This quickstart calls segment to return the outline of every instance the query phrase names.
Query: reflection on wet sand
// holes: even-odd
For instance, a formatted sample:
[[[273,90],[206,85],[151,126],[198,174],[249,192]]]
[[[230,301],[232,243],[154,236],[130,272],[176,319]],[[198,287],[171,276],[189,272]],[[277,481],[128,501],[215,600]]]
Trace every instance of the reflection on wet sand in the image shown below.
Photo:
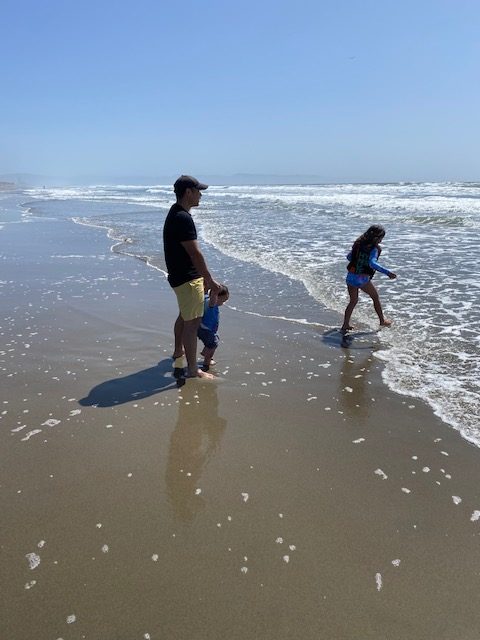
[[[373,356],[372,352],[364,351],[358,351],[351,354],[347,354],[344,359],[339,380],[339,393],[338,393],[340,409],[344,412],[346,417],[353,417],[357,420],[367,418],[370,412],[371,399],[368,390],[368,382]]]
[[[179,410],[175,428],[171,436],[166,473],[166,483],[168,499],[172,507],[175,517],[182,522],[191,522],[199,510],[203,508],[204,503],[198,483],[205,465],[219,446],[221,438],[226,428],[227,420],[218,415],[218,406],[217,387],[215,383],[197,384],[189,382],[181,390],[179,398]]]

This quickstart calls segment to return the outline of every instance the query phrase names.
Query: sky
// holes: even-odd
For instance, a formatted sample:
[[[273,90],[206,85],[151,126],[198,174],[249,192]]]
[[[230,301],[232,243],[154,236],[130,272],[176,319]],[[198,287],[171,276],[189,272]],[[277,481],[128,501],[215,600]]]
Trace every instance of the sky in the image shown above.
[[[2,0],[0,20],[0,53],[3,67],[0,82],[0,174],[29,172],[48,176],[151,177],[187,173],[197,176],[247,174],[314,175],[325,182],[428,180],[480,180],[480,3],[476,0],[338,0],[334,1],[210,0],[156,1],[90,0]]]

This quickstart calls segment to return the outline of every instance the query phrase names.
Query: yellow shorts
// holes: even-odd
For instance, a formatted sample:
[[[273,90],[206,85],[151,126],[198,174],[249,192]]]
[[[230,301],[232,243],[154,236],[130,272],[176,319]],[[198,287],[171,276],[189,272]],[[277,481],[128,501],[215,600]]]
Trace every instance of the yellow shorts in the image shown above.
[[[187,321],[202,317],[204,312],[204,279],[201,277],[185,283],[173,289],[177,297],[180,314],[183,320]]]

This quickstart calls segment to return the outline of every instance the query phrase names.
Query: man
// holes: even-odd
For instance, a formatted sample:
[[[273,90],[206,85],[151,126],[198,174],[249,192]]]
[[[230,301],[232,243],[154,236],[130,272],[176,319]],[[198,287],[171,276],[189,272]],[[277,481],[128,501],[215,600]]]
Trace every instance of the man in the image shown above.
[[[214,376],[197,368],[197,333],[204,310],[204,291],[208,288],[215,297],[220,286],[212,277],[198,245],[196,228],[190,212],[190,208],[199,206],[202,191],[209,187],[193,177],[182,174],[175,182],[174,189],[177,201],[170,209],[165,221],[163,232],[165,259],[168,273],[168,280],[177,297],[179,309],[179,315],[175,322],[174,329],[175,344],[173,358],[180,358],[185,351],[187,363],[187,377],[213,378]]]

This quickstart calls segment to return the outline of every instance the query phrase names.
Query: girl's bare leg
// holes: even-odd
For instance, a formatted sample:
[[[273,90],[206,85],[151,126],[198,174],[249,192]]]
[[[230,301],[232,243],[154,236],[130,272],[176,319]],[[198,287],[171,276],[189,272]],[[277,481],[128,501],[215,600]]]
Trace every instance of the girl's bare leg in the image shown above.
[[[347,284],[347,287],[350,299],[345,311],[343,324],[341,330],[342,332],[346,332],[347,330],[351,328],[350,323],[351,316],[354,309],[358,301],[358,288]]]
[[[379,295],[377,290],[370,280],[367,284],[361,287],[363,291],[367,293],[371,298],[373,302],[375,310],[378,316],[381,326],[390,326],[393,322],[390,320],[385,318],[383,314],[383,310],[380,302]]]

